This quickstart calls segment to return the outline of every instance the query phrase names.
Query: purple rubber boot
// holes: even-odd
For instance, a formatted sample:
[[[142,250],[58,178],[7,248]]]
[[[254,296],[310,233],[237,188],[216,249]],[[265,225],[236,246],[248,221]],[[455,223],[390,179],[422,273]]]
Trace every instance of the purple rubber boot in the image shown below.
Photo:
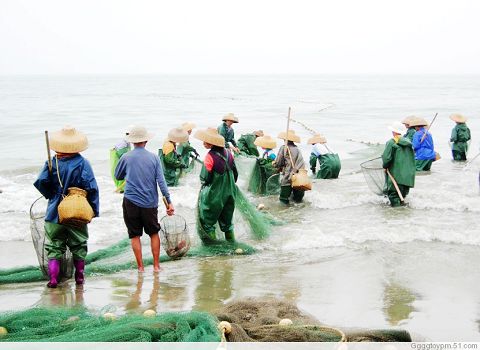
[[[57,279],[60,271],[60,260],[54,259],[50,259],[48,262],[48,269],[50,280],[47,285],[47,287],[52,288],[56,288],[58,283]]]
[[[75,280],[77,285],[82,285],[84,282],[84,275],[85,261],[83,260],[74,260],[75,274]]]

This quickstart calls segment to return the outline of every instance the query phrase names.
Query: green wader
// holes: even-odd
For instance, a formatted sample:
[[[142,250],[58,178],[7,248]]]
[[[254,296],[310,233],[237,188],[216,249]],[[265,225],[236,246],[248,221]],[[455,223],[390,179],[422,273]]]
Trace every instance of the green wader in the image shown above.
[[[285,204],[289,204],[291,194],[294,202],[299,203],[302,201],[305,193],[304,191],[298,190],[292,188],[291,185],[287,185],[289,186],[281,186],[280,193],[280,201]]]
[[[181,169],[183,166],[182,162],[179,158],[178,154],[174,151],[171,151],[168,155],[163,154],[163,150],[159,148],[158,154],[163,164],[163,170],[165,179],[168,186],[173,187],[178,185],[178,181],[180,176]]]
[[[408,195],[410,187],[414,187],[415,177],[415,164],[414,153],[410,142],[407,138],[401,137],[396,143],[394,139],[390,139],[386,144],[384,152],[382,156],[383,166],[384,169],[388,169],[398,185],[400,192],[404,198]],[[393,183],[387,173],[386,175],[385,173],[386,179],[384,192],[388,197],[392,206],[393,207],[400,206],[402,203]]]
[[[44,227],[46,236],[49,240],[45,245],[49,259],[61,259],[67,248],[68,247],[73,256],[73,260],[85,260],[87,253],[88,230],[86,225],[80,228],[48,222],[45,222]]]
[[[111,175],[115,185],[117,189],[121,189],[120,192],[123,192],[123,188],[124,186],[125,180],[120,180],[116,179],[114,175],[116,167],[117,166],[121,156],[129,151],[130,151],[130,147],[126,147],[119,150],[117,150],[114,148],[110,150],[110,157]]]
[[[341,168],[341,163],[338,154],[329,153],[321,156],[317,158],[315,154],[311,153],[310,158],[310,164],[312,172],[315,173],[317,159],[320,165],[319,171],[315,174],[317,179],[333,179],[338,178]]]
[[[196,153],[196,149],[191,146],[189,141],[188,141],[178,145],[177,149],[177,153],[181,156],[180,157],[182,164],[186,167],[190,167],[190,157],[191,153]]]
[[[238,147],[241,153],[245,155],[259,157],[259,153],[256,145],[254,144],[256,137],[254,134],[245,134],[240,137],[238,141]]]
[[[201,227],[200,236],[204,244],[209,244],[214,243],[217,239],[215,230],[215,226],[218,221],[221,231],[225,233],[225,239],[231,241],[235,241],[234,233],[233,216],[235,208],[235,199],[237,190],[234,177],[233,170],[229,167],[228,162],[222,155],[219,156],[224,159],[227,168],[224,174],[217,173],[213,170],[211,175],[203,165],[200,176],[202,183],[206,183],[207,179],[211,179],[210,183],[203,185],[200,191],[198,205],[199,223]]]
[[[430,171],[433,160],[429,159],[431,160],[415,160],[416,167],[416,171]]]

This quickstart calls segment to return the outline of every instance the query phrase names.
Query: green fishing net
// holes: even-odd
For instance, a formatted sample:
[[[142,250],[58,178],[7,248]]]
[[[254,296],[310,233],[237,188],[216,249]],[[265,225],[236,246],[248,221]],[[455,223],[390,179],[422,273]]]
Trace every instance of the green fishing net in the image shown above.
[[[264,195],[272,195],[279,194],[280,188],[279,174],[276,173],[276,170],[273,166],[271,160],[258,158],[256,161],[252,171],[250,177],[248,188],[249,191],[255,194]]]

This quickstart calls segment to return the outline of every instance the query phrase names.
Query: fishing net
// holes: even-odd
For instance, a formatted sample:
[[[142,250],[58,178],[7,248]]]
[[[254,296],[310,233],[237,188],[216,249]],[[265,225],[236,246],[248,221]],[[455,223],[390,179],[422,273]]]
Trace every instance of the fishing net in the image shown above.
[[[280,185],[280,174],[274,174],[267,179],[266,184],[266,194],[269,195],[279,195],[280,193],[281,186]]]
[[[344,330],[324,325],[314,318],[303,312],[294,304],[290,302],[267,298],[251,298],[230,303],[215,313],[219,321],[228,321],[231,325],[231,332],[225,332],[225,339],[230,342],[315,342],[366,341],[411,341],[409,333],[403,330]],[[280,320],[290,319],[291,324],[280,324]]]
[[[256,159],[256,161],[251,174],[248,189],[251,192],[255,194],[266,195],[278,194],[280,191],[280,187],[279,176],[276,176],[276,169],[273,167],[272,162],[266,159]],[[276,177],[269,182],[273,175]]]
[[[102,313],[96,314],[90,312],[84,308],[33,308],[28,310],[0,314],[0,325],[6,328],[8,333],[0,338],[0,342],[136,342],[217,342],[221,339],[215,317],[207,313],[201,312],[162,313],[151,317],[147,317],[140,315],[127,315],[120,317],[108,317]]]
[[[45,244],[46,240],[44,226],[44,220],[47,204],[43,197],[39,197],[30,207],[30,222],[32,239],[39,263],[40,268],[44,276],[48,277],[48,256]],[[71,278],[73,274],[73,257],[68,247],[61,259],[61,265],[59,277],[59,281]]]
[[[257,210],[256,206],[252,204],[243,192],[237,187],[237,192],[235,206],[240,212],[244,218],[249,224],[251,229],[251,233],[254,238],[259,240],[264,239],[269,236],[271,223],[269,218],[268,218],[262,213]]]
[[[364,162],[360,164],[362,172],[368,186],[371,191],[378,195],[383,196],[386,184],[386,177],[385,172],[383,168],[382,157],[378,157]]]
[[[163,246],[167,255],[173,259],[179,259],[185,255],[190,248],[191,244],[186,221],[184,218],[178,215],[171,216],[164,216],[160,221],[160,225],[164,238],[164,242]]]

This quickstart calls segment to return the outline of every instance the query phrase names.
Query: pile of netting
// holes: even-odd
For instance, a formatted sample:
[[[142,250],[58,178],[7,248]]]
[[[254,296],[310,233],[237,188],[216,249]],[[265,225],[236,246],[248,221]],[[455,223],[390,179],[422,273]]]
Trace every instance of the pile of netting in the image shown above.
[[[386,176],[385,171],[383,168],[382,158],[378,157],[364,162],[360,164],[362,172],[368,186],[371,191],[378,195],[384,195],[385,186],[386,182]]]
[[[256,161],[251,174],[250,177],[248,188],[249,191],[255,194],[264,195],[276,195],[280,193],[280,176],[277,172],[272,163],[265,159],[256,159]]]
[[[229,323],[219,323],[226,341],[233,342],[339,342],[343,341],[354,342],[364,341],[381,342],[406,342],[411,341],[410,334],[404,330],[363,330],[359,329],[351,330],[339,329],[322,324],[314,318],[300,311],[296,305],[289,302],[272,299],[257,299],[252,298],[228,304],[222,309],[215,313],[219,321],[225,321]]]
[[[219,342],[220,336],[216,318],[207,313],[197,312],[164,313],[156,315],[154,313],[149,317],[141,315],[126,315],[118,317],[110,313],[93,314],[84,308],[33,308],[23,311],[0,314],[0,326],[6,330],[6,334],[0,336],[0,342],[141,342]]]

